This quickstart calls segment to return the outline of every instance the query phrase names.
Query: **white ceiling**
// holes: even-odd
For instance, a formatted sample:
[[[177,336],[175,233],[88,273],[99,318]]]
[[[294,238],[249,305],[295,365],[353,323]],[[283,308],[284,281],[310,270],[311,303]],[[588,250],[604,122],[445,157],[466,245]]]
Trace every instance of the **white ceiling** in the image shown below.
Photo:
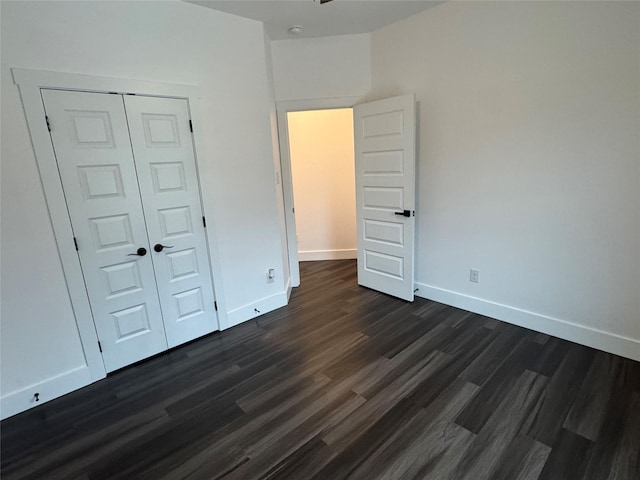
[[[267,33],[272,40],[364,33],[368,33],[442,3],[444,1],[430,0],[335,0],[322,5],[318,1],[310,0],[185,0],[191,3],[248,18],[264,22]],[[300,35],[290,35],[287,30],[296,24],[304,28]]]

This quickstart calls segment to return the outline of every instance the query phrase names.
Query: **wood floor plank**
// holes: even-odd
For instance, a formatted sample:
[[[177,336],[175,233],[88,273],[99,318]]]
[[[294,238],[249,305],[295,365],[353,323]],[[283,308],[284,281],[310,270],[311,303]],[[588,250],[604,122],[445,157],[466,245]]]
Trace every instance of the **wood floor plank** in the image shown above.
[[[394,381],[404,372],[423,360],[436,352],[434,345],[439,344],[443,339],[455,334],[454,330],[443,324],[436,327],[410,344],[392,359],[384,357],[380,359],[373,370],[359,382],[354,385],[353,390],[366,398],[372,398]]]
[[[606,413],[606,405],[608,404],[621,362],[621,358],[604,352],[598,352],[590,369],[585,377],[581,388],[571,409],[562,427],[591,440],[596,440]]]
[[[335,456],[335,452],[330,448],[317,436],[316,436],[276,464],[259,478],[259,480],[292,480],[307,479],[311,477],[314,473],[322,468]]]
[[[514,347],[505,360],[492,374],[482,387],[474,399],[459,415],[454,422],[475,433],[479,433],[484,425],[497,409],[504,398],[504,392],[509,391],[525,371],[527,365],[532,363],[533,359],[539,355],[541,346],[537,343],[528,341],[525,337]]]
[[[640,439],[640,410],[637,402],[638,394],[633,392],[631,384],[624,382],[624,373],[620,369],[618,379],[615,383],[603,423],[596,440],[589,451],[586,478],[590,480],[607,479],[613,471],[617,473],[612,478],[625,477],[635,473],[640,478],[639,472],[637,470],[640,457],[640,447],[636,447],[634,456],[634,449],[628,441],[635,437]]]
[[[533,421],[527,434],[548,446],[553,446],[567,415],[575,400],[593,360],[596,351],[577,345],[572,345],[561,364],[551,378],[549,384],[543,393],[542,404],[538,415]]]
[[[640,468],[640,363],[622,358],[425,299],[405,302],[357,285],[355,260],[301,263],[302,286],[293,290],[289,305],[223,332],[218,332],[109,375],[106,379],[1,422],[0,427],[2,479],[135,479],[246,480],[306,479],[394,480],[398,479],[491,480],[639,480]]]
[[[36,479],[45,478],[69,478],[73,476],[73,472],[80,467],[85,468],[104,457],[112,454],[122,446],[122,439],[126,438],[130,441],[135,441],[151,434],[155,436],[158,430],[164,428],[168,423],[170,419],[164,410],[150,410],[137,415],[114,421],[108,427],[90,431],[85,435],[79,435],[56,450],[46,450],[37,455],[28,456],[14,466],[15,470],[27,469],[31,472],[29,476]]]
[[[522,426],[528,418],[535,416],[535,408],[548,378],[526,370],[519,378],[478,433],[472,444],[462,458],[454,474],[455,478],[462,480],[482,480],[491,478],[500,467],[500,462],[506,463],[511,462],[509,447],[515,441]]]
[[[275,427],[267,429],[265,435],[254,440],[251,444],[246,446],[245,453],[248,460],[223,478],[229,480],[258,478],[288,457],[313,438],[316,438],[323,429],[339,421],[361,405],[365,400],[351,392],[337,386],[328,390],[325,396],[312,403],[304,410],[299,412],[296,416],[283,420]],[[215,464],[202,466],[195,473],[194,478],[214,478],[219,470]]]
[[[548,377],[551,377],[565,357],[572,343],[555,337],[543,343],[537,341],[537,335],[532,340],[533,342],[542,344],[546,346],[541,351],[539,356],[533,360],[531,364],[527,365],[527,369]]]
[[[572,480],[585,478],[587,454],[592,445],[591,441],[583,437],[563,428],[556,439],[548,458],[538,480]]]
[[[322,480],[330,478],[335,480],[348,478],[364,459],[368,458],[386,441],[389,430],[393,428],[400,428],[412,421],[420,409],[410,402],[403,398],[375,419],[368,425],[343,448],[334,447],[341,452],[330,462],[310,478],[317,480]]]
[[[166,478],[211,478],[213,472],[221,473],[237,468],[239,464],[249,461],[247,453],[252,444],[260,440],[265,432],[271,432],[280,428],[282,423],[291,419],[291,412],[305,411],[311,404],[320,409],[323,397],[331,389],[330,385],[331,381],[327,378],[326,382],[320,381],[305,388],[299,389],[296,393],[281,401],[274,402],[263,411],[249,413],[228,425],[213,436],[208,444],[193,452],[190,458],[166,473]]]
[[[411,395],[412,400],[423,407],[427,407],[436,397],[462,373],[475,358],[491,343],[494,332],[486,329],[483,329],[487,331],[480,335],[461,334],[456,340],[452,340],[446,344],[440,346],[440,348],[447,349],[451,348],[456,355],[447,355],[448,361],[440,366],[436,372],[426,381],[422,382]],[[484,327],[478,324],[476,324],[477,332],[481,332]],[[450,346],[455,343],[455,347]]]
[[[616,433],[621,436],[611,462],[607,480],[611,480],[631,478],[640,479],[640,392],[634,392],[628,405],[627,413],[624,427]]]
[[[510,444],[501,459],[492,475],[492,480],[536,480],[539,476],[546,462],[551,450],[551,448],[527,436],[517,436]]]
[[[353,438],[357,438],[398,402],[408,396],[422,382],[448,360],[446,355],[439,352],[433,352],[433,354],[423,360],[401,375],[374,396],[373,396],[360,408],[339,425],[327,431],[323,438],[326,443],[339,450],[347,446]]]
[[[457,464],[458,459],[470,445],[474,435],[450,422],[469,402],[477,390],[476,386],[458,378],[436,398],[429,410],[421,409],[407,425],[401,428],[396,427],[386,436],[386,440],[379,448],[352,471],[350,477],[365,480],[377,478],[412,478],[427,471],[430,478],[448,478]]]
[[[484,384],[487,380],[505,360],[509,354],[522,339],[523,334],[521,330],[514,328],[505,328],[499,330],[492,341],[484,351],[479,354],[461,374],[460,376],[480,386]],[[496,326],[490,330],[496,330]]]

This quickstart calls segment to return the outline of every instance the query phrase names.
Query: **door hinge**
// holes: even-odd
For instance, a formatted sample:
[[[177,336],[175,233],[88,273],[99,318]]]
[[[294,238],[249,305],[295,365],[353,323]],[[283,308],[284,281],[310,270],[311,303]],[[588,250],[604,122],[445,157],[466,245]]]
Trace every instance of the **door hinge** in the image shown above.
[[[78,244],[76,237],[74,237],[73,240],[74,240],[74,244],[76,251],[79,251]]]
[[[189,123],[190,132],[194,133],[193,132],[193,128],[192,121],[190,118]]]
[[[202,217],[203,225],[206,229],[206,221],[205,216]]]
[[[45,116],[46,123],[48,131],[51,132],[51,127],[50,122],[48,116]]]
[[[103,351],[101,346],[101,342],[99,340],[98,343],[100,353],[104,352]]]
[[[214,305],[215,311],[218,311],[217,301],[214,301]]]

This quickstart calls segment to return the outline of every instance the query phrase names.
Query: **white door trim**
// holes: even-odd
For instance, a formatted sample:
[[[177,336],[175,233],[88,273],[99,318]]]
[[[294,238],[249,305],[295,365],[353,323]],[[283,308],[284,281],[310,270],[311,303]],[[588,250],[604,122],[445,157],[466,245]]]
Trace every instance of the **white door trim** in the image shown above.
[[[363,97],[351,96],[347,97],[337,97],[280,101],[276,102],[278,130],[280,149],[281,172],[284,197],[285,218],[289,264],[290,286],[295,287],[300,286],[299,261],[297,247],[296,229],[294,209],[293,186],[287,115],[288,112],[301,111],[346,108],[351,108],[359,102],[363,101]]]
[[[198,151],[205,158],[204,134],[198,111],[199,89],[194,86],[182,85],[127,79],[16,68],[12,68],[13,79],[19,90],[53,229],[61,262],[90,375],[87,384],[105,377],[106,373],[99,347],[92,315],[85,287],[80,264],[73,242],[73,235],[62,186],[52,145],[45,119],[45,111],[40,92],[41,88],[72,90],[103,93],[107,92],[127,93],[187,99],[193,124],[195,153],[197,169],[201,174],[208,166],[199,160]],[[215,298],[218,304],[218,323],[226,324],[226,317],[220,257],[217,247],[213,212],[207,212],[203,204],[203,213],[207,218],[207,241],[211,263]],[[205,191],[200,188],[204,204],[214,204]]]

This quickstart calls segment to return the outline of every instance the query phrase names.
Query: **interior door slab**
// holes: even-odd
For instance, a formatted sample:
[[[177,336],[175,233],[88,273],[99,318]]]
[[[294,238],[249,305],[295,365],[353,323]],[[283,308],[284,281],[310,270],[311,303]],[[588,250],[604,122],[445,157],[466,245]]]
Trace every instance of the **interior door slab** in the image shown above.
[[[358,245],[358,284],[410,301],[414,300],[415,165],[415,100],[413,95],[407,95],[354,106],[354,120],[356,179],[356,210]]]
[[[151,252],[169,347],[176,346],[218,329],[215,309],[209,259],[206,241],[198,178],[190,126],[189,108],[186,100],[143,96],[125,96],[125,103],[139,183],[147,224]]]

